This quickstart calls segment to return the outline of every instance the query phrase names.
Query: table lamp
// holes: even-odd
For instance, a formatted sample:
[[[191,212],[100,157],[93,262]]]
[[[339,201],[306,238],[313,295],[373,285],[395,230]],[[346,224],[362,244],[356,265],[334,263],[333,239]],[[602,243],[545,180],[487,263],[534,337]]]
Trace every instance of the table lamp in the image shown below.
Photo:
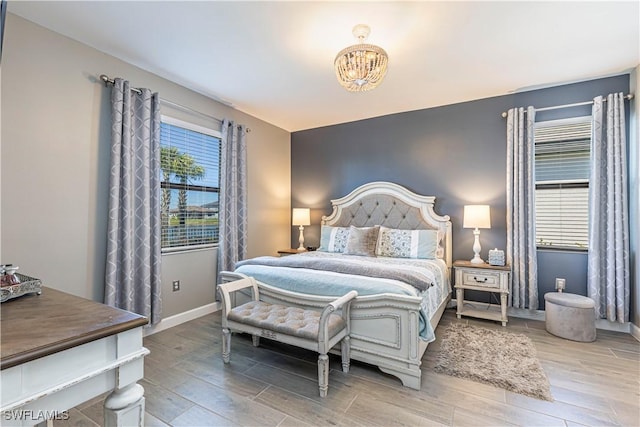
[[[484,264],[484,261],[480,257],[481,246],[480,244],[479,237],[480,233],[479,228],[491,229],[490,220],[490,205],[464,205],[464,211],[463,228],[474,228],[473,234],[475,238],[473,246],[474,256],[470,261],[473,264]]]
[[[303,234],[304,226],[310,226],[310,208],[293,208],[292,217],[292,223],[294,226],[297,225],[299,226],[299,245],[298,250],[305,250],[304,243],[304,236]]]

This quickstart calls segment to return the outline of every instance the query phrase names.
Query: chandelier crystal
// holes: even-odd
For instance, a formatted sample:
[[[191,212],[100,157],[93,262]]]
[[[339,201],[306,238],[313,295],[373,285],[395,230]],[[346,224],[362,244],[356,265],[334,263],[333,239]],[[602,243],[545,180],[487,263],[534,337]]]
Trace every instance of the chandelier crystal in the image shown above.
[[[349,91],[354,92],[371,90],[379,85],[382,81],[386,73],[388,61],[388,56],[384,49],[374,45],[364,43],[370,32],[370,28],[366,25],[360,24],[353,27],[353,35],[359,40],[359,44],[349,46],[338,53],[334,62],[336,76],[340,84]]]

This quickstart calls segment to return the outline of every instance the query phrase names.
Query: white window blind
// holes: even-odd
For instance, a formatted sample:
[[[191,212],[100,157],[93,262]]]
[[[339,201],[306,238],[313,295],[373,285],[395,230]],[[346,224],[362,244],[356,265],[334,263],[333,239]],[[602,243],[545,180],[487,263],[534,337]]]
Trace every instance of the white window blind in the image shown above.
[[[195,246],[217,244],[219,233],[218,223],[219,195],[219,180],[221,140],[218,132],[163,116],[161,124],[161,218],[162,249],[181,248],[189,249]]]
[[[535,132],[535,164],[536,186],[535,196],[536,210],[536,239],[538,247],[547,247],[586,250],[588,246],[588,205],[590,162],[591,128],[591,116],[536,123]]]

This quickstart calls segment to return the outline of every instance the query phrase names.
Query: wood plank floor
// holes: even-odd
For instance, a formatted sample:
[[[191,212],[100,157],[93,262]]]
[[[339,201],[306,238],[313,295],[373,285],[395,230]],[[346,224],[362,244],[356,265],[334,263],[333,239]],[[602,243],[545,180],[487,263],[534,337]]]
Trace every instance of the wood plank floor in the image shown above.
[[[596,343],[577,343],[554,337],[545,331],[543,322],[511,317],[506,330],[527,335],[535,344],[539,358],[550,381],[554,402],[541,401],[487,385],[434,373],[433,369],[440,345],[438,339],[429,346],[423,360],[422,389],[418,391],[402,387],[399,381],[366,364],[353,361],[349,375],[341,373],[339,356],[332,356],[328,398],[322,399],[318,396],[316,354],[263,339],[259,348],[253,348],[248,335],[233,335],[231,364],[224,366],[221,359],[221,328],[219,312],[175,327],[145,338],[144,344],[152,353],[145,359],[145,377],[141,384],[145,387],[146,405],[146,426],[484,426],[640,426],[640,343],[627,334],[599,330]],[[97,398],[71,410],[69,421],[55,421],[54,426],[94,426],[102,424],[102,398]],[[461,322],[502,330],[498,323],[471,319],[456,320],[454,310],[447,310],[439,326]]]

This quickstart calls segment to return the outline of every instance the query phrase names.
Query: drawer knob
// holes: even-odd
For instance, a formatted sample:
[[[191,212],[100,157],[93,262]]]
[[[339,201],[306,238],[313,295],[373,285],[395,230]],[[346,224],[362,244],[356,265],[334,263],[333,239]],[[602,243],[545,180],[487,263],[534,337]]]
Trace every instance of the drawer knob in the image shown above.
[[[484,277],[483,280],[479,280],[476,276],[474,276],[474,280],[478,283],[486,283],[487,281],[487,277]]]

